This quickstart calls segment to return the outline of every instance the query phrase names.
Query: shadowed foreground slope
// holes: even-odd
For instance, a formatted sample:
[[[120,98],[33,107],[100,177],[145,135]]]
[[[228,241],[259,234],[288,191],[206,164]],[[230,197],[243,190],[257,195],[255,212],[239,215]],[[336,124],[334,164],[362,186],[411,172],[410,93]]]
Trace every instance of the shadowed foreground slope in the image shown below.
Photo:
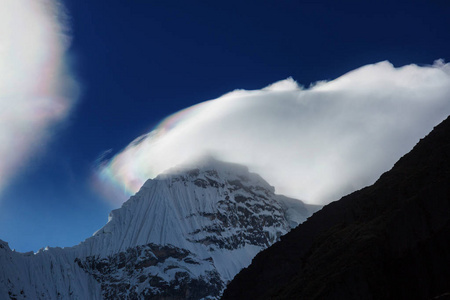
[[[257,255],[249,267],[241,271],[229,285],[222,299],[434,299],[448,299],[450,291],[450,118],[446,119],[424,139],[419,142],[410,153],[401,158],[390,171],[383,174],[375,184],[347,196],[326,206],[271,247]]]

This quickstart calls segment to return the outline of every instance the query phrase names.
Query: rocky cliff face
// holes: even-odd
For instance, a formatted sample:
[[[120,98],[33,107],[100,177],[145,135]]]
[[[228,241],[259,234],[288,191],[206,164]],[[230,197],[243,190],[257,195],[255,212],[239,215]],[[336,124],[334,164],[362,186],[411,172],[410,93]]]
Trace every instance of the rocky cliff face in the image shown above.
[[[271,247],[257,255],[250,266],[239,273],[226,289],[223,299],[448,299],[450,295],[450,119],[447,119],[422,140],[388,172],[382,175],[374,185],[363,189],[326,206]]]
[[[164,246],[149,244],[135,247],[106,257],[92,256],[81,259],[74,259],[78,266],[94,277],[96,281],[100,283],[104,298],[110,299],[206,299],[219,294],[224,289],[224,284],[211,259],[200,259],[194,254],[187,250],[168,245]]]
[[[0,250],[0,263],[8,268],[0,273],[0,298],[23,299],[212,299],[219,297],[223,289],[239,270],[248,265],[257,253],[275,242],[292,228],[305,220],[317,207],[305,205],[301,201],[274,194],[274,189],[257,174],[249,173],[245,167],[208,159],[195,167],[174,169],[146,182],[139,192],[129,200],[119,209],[112,212],[108,223],[91,237],[79,245],[63,249],[54,248],[43,250],[35,254],[24,254],[12,252],[5,242]]]

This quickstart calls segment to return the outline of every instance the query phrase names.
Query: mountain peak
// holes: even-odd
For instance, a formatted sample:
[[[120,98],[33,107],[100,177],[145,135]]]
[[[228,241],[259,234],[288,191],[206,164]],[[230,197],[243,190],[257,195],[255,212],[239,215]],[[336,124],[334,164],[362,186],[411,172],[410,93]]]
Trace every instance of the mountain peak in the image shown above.
[[[0,239],[0,249],[3,249],[10,250],[9,245],[8,243]]]
[[[217,159],[212,156],[205,156],[188,163],[186,163],[172,168],[166,171],[157,177],[163,177],[169,175],[179,175],[193,170],[197,170],[200,172],[214,171],[222,173],[235,174],[240,174],[249,173],[248,168],[243,165],[222,161]]]
[[[25,259],[21,254],[15,254],[11,260],[11,251],[0,251],[0,262],[8,263],[8,270],[15,270],[17,265],[27,265],[32,271],[26,270],[25,274],[32,272],[42,272],[36,278],[50,278],[45,289],[31,285],[26,290],[27,298],[36,298],[34,292],[48,299],[58,299],[60,290],[64,290],[67,299],[75,292],[78,298],[85,299],[163,298],[180,299],[217,299],[225,286],[241,269],[249,265],[253,257],[260,251],[277,241],[292,228],[310,216],[312,209],[301,201],[274,194],[274,188],[257,174],[249,172],[248,167],[218,160],[212,157],[205,157],[194,162],[171,169],[153,179],[147,180],[140,190],[118,209],[111,211],[108,223],[91,237],[75,247],[62,249],[52,248]],[[10,292],[14,295],[20,294],[23,283],[16,281],[21,275],[5,272],[7,279],[0,277],[0,298]],[[2,287],[1,283],[13,278],[14,286]],[[81,281],[73,280],[69,274],[77,274]],[[35,280],[24,275],[23,279],[30,283]],[[64,261],[64,268],[59,267],[59,261]],[[58,269],[58,279],[54,275],[54,269]],[[65,286],[59,285],[63,277]]]
[[[174,167],[157,176],[154,180],[166,180],[170,178],[182,177],[186,180],[192,181],[199,180],[214,181],[222,183],[234,181],[239,181],[246,186],[258,186],[274,193],[275,189],[257,173],[253,173],[249,171],[248,167],[240,164],[222,161],[217,159],[212,156],[205,156],[190,163],[189,163]],[[144,187],[149,185],[152,180],[148,180]]]

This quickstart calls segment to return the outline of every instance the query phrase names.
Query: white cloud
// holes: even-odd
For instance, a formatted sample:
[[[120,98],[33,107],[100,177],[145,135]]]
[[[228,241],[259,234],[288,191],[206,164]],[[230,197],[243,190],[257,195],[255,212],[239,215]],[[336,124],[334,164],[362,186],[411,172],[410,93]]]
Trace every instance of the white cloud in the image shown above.
[[[75,97],[76,85],[68,73],[64,58],[69,42],[64,22],[65,15],[60,4],[54,1],[46,0],[1,0],[0,5],[0,193],[8,183],[28,159],[37,151],[41,151],[45,142],[51,134],[51,125],[63,119],[67,114]]]
[[[99,175],[109,184],[113,183],[132,193],[136,192],[145,181],[173,166],[190,161],[204,154],[213,155],[222,160],[236,162],[249,166],[250,170],[259,173],[281,193],[313,203],[327,203],[364,186],[371,184],[435,126],[450,114],[450,66],[439,60],[432,66],[409,65],[395,69],[388,61],[364,66],[329,82],[321,82],[306,89],[300,87],[290,78],[256,91],[237,90],[214,100],[204,102],[179,112],[165,119],[155,130],[137,139],[124,150],[100,168]]]

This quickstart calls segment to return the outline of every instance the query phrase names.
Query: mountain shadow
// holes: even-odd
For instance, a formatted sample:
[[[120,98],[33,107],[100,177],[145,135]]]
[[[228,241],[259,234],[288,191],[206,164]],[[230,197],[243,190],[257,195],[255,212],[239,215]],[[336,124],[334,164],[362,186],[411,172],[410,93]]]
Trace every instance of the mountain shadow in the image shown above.
[[[250,266],[239,273],[227,287],[222,299],[450,299],[450,116],[417,144],[411,152],[400,159],[391,170],[382,175],[374,185],[364,188],[328,205],[283,237],[280,241],[256,256]]]

